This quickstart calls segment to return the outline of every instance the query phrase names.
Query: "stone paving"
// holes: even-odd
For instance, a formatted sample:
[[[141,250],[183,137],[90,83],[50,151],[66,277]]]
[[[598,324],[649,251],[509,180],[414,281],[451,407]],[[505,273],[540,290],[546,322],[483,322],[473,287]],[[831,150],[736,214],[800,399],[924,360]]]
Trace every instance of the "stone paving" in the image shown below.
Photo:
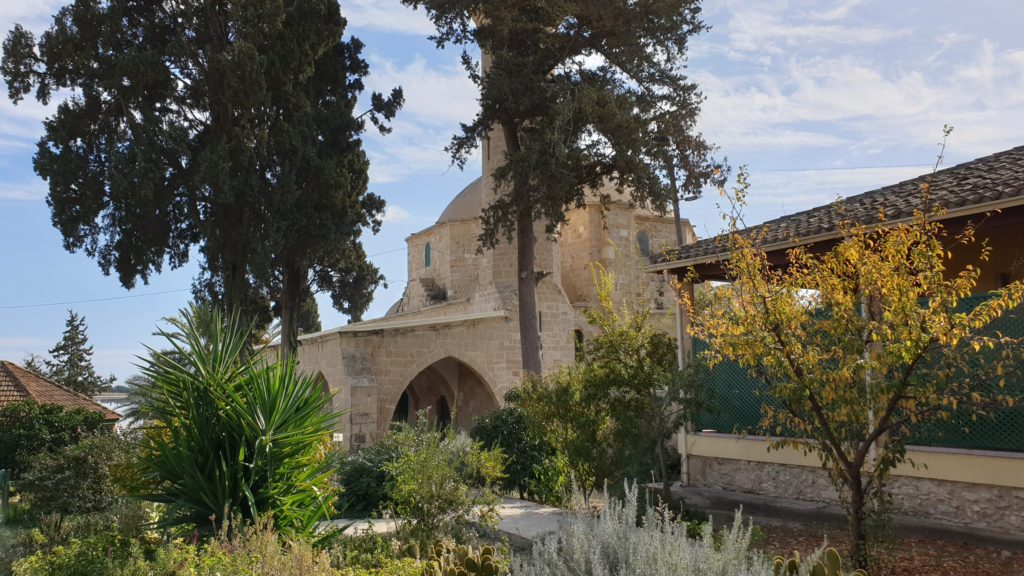
[[[530,542],[537,541],[540,537],[557,529],[559,523],[568,512],[564,510],[527,501],[510,498],[504,498],[498,510],[501,519],[497,527],[498,535]],[[401,521],[394,519],[337,519],[326,523],[324,527],[329,526],[344,527],[347,534],[362,533],[369,531],[377,533],[388,533],[394,531]]]

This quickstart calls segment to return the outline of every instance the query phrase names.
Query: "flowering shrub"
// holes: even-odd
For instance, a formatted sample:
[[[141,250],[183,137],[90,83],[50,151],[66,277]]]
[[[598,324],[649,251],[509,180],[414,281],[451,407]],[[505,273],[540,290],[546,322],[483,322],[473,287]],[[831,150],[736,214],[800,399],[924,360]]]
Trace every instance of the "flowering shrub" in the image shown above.
[[[668,576],[691,575],[720,576],[773,576],[772,562],[756,550],[751,550],[752,525],[744,525],[739,511],[730,528],[714,534],[709,524],[704,524],[698,538],[687,538],[687,524],[677,522],[654,509],[648,509],[641,521],[637,522],[638,499],[637,486],[627,486],[625,499],[608,499],[608,506],[599,515],[577,512],[570,515],[559,530],[535,544],[529,554],[514,558],[512,573],[517,575],[542,576],[560,576],[566,574],[582,576],[614,575],[619,576]],[[808,576],[820,553],[811,556],[801,565],[798,575]]]

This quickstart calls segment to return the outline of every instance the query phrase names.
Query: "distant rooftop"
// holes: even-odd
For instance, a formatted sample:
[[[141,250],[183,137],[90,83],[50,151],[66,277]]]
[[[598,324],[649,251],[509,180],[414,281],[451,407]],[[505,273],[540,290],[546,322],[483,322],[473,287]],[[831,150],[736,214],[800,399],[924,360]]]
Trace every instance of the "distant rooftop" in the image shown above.
[[[120,419],[120,415],[96,402],[86,396],[44,378],[9,361],[0,361],[0,406],[26,400],[32,400],[40,404],[56,404],[68,409],[79,408],[99,413],[107,420],[113,421]]]

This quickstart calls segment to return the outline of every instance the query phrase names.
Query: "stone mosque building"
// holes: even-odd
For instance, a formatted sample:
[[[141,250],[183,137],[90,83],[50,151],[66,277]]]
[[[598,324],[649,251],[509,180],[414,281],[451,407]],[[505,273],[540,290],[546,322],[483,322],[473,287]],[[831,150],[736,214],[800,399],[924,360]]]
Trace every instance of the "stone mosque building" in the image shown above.
[[[348,448],[371,444],[388,431],[391,421],[413,419],[419,409],[430,408],[430,417],[453,422],[459,428],[468,428],[476,417],[500,406],[506,392],[517,385],[522,371],[517,306],[516,245],[506,242],[481,253],[477,251],[481,212],[494,196],[491,175],[504,152],[494,143],[505,142],[500,134],[492,134],[483,144],[483,174],[455,196],[432,226],[407,237],[408,282],[403,295],[382,317],[301,336],[297,356],[302,370],[319,375],[334,397],[334,409],[345,412],[337,426]],[[538,223],[536,268],[550,273],[539,283],[537,296],[542,345],[542,370],[549,372],[574,361],[576,344],[593,333],[581,312],[594,301],[593,264],[598,263],[616,276],[615,299],[646,297],[654,308],[672,314],[674,299],[663,277],[641,271],[649,256],[676,244],[673,218],[632,206],[612,190],[611,206],[602,207],[595,195],[583,208],[570,210],[556,241],[548,239]],[[683,221],[684,239],[687,244],[695,240],[691,225]]]

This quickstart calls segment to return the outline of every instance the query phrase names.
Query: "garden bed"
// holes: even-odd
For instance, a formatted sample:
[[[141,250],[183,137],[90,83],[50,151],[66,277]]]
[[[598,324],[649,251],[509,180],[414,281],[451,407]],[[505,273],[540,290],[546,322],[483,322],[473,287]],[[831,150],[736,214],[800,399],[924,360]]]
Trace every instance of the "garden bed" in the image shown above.
[[[919,538],[896,538],[887,546],[888,551],[883,557],[883,565],[871,573],[871,576],[922,576],[955,574],[959,576],[1002,576],[1010,574],[1024,574],[1024,552],[1007,550],[942,540]],[[795,550],[802,555],[809,554],[821,546],[823,539],[846,556],[850,553],[849,539],[843,530],[819,525],[778,525],[765,528],[766,537],[764,547],[766,554],[791,556]]]

